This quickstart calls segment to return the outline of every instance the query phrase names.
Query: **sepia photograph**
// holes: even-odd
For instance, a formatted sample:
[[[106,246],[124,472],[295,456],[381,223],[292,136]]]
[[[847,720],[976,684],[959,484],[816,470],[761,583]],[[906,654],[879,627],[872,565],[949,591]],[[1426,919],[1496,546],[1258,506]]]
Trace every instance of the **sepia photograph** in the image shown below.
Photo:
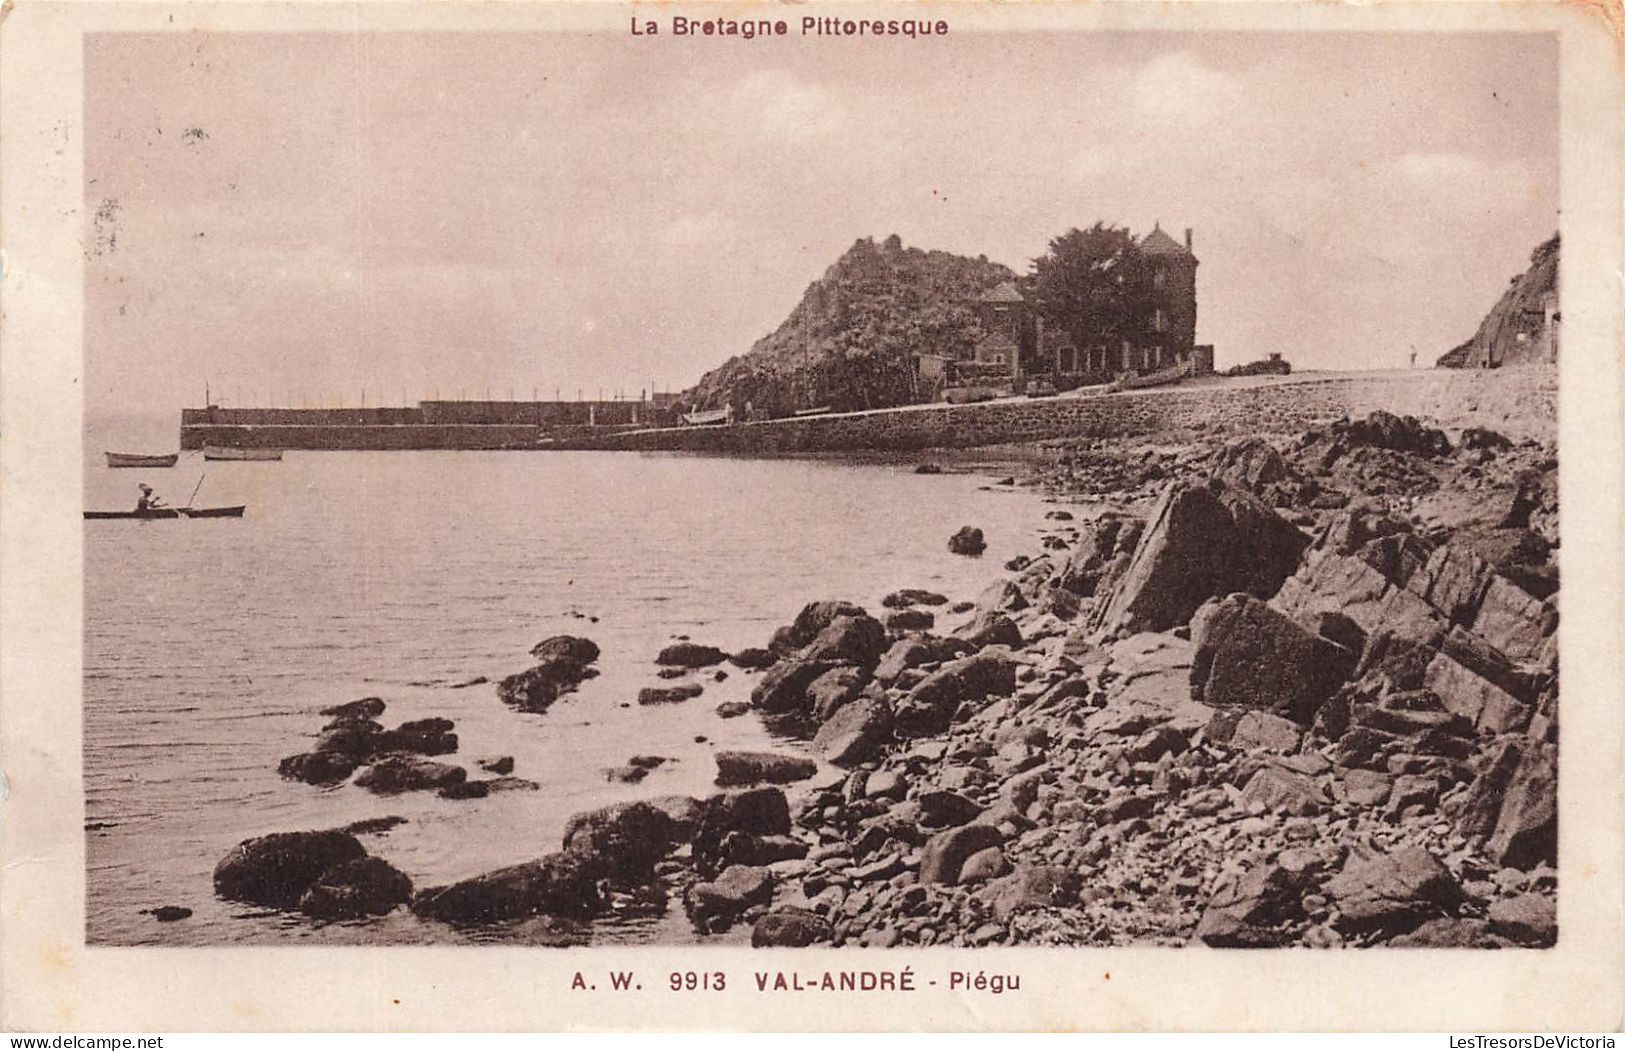
[[[961,6],[526,5],[510,23],[287,16],[254,24],[104,18],[74,36],[82,110],[51,132],[76,209],[73,408],[63,587],[77,607],[58,711],[71,706],[82,859],[81,937],[86,950],[454,947],[521,950],[588,989],[575,950],[754,950],[788,990],[905,992],[886,951],[974,951],[970,968],[909,978],[968,996],[1032,990],[1038,966],[1008,950],[1176,950],[1194,966],[1241,970],[1283,948],[1305,960],[1514,958],[1537,970],[1573,935],[1558,782],[1573,747],[1618,773],[1613,709],[1583,743],[1563,731],[1559,665],[1615,668],[1619,611],[1578,622],[1561,584],[1611,568],[1563,558],[1575,495],[1612,515],[1618,489],[1558,490],[1583,448],[1559,440],[1571,355],[1618,354],[1575,320],[1565,123],[1571,52],[1556,22],[1307,28],[1240,16],[1224,27],[1061,22]],[[691,955],[669,991],[701,993],[751,981]],[[765,950],[840,950],[802,966]],[[1591,226],[1616,244],[1618,203]]]

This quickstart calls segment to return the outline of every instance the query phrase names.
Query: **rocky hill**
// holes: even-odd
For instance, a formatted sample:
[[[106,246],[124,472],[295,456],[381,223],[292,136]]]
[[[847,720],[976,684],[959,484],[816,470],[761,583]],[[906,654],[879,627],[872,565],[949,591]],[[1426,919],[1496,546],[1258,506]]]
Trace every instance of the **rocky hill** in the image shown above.
[[[1557,337],[1555,316],[1549,334],[1546,316],[1546,297],[1557,292],[1560,246],[1560,235],[1555,235],[1532,252],[1530,269],[1512,279],[1511,284],[1484,320],[1473,337],[1440,357],[1436,363],[1441,367],[1466,368],[1490,368],[1550,359]]]
[[[895,234],[878,245],[872,238],[860,239],[809,287],[786,321],[747,351],[706,374],[682,399],[686,407],[719,408],[732,402],[741,414],[748,403],[756,417],[789,415],[797,410],[827,405],[839,411],[899,405],[915,400],[912,355],[917,353],[954,354],[972,347],[982,334],[969,303],[978,295],[1016,276],[1009,268],[985,259],[904,247]]]

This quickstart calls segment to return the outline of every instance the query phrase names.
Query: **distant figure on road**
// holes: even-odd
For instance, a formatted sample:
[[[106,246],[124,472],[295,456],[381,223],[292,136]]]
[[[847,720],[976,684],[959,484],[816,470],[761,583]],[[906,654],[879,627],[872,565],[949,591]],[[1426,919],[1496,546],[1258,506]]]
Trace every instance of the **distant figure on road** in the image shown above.
[[[166,506],[160,498],[154,495],[151,487],[142,482],[139,487],[141,493],[135,510],[139,513],[158,509]]]

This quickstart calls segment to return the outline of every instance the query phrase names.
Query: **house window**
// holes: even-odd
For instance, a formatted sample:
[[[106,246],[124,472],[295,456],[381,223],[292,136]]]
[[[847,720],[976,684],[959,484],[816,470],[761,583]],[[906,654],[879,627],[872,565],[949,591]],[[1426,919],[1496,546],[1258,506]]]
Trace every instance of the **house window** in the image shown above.
[[[1154,310],[1153,321],[1153,330],[1160,333],[1166,331],[1166,320],[1163,310],[1159,307]]]
[[[1165,287],[1166,279],[1166,272],[1163,268],[1159,267],[1153,271],[1153,287],[1160,290]]]

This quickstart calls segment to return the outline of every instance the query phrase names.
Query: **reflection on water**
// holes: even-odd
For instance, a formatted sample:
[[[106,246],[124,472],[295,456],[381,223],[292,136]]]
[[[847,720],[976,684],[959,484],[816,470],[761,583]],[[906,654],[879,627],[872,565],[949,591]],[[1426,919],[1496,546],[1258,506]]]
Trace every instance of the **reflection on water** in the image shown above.
[[[214,899],[209,878],[216,860],[247,836],[400,815],[408,821],[363,842],[425,886],[536,857],[556,848],[569,814],[620,799],[710,792],[717,747],[797,747],[771,738],[755,716],[722,720],[717,704],[746,697],[754,677],[728,666],[725,682],[703,675],[705,694],[684,704],[638,707],[637,689],[658,683],[652,657],[676,634],[731,650],[761,644],[811,598],[847,597],[876,609],[885,591],[912,585],[972,599],[1041,525],[1043,506],[1030,492],[983,491],[976,476],[917,476],[906,466],[585,453],[289,453],[281,463],[207,463],[191,452],[171,471],[87,469],[87,507],[133,507],[136,482],[149,481],[172,503],[182,503],[207,468],[198,505],[248,504],[243,520],[86,522],[85,707],[89,936],[106,943],[443,942],[477,938],[397,912],[378,922],[327,925]],[[424,792],[379,798],[348,784],[322,790],[277,777],[278,759],[310,748],[325,706],[374,693],[388,701],[384,724],[434,715],[453,719],[462,744],[453,762],[513,754],[517,775],[540,783],[541,789],[452,802]],[[526,666],[529,646],[555,633],[585,634],[601,645],[600,675],[542,716],[506,709],[489,684],[459,687],[478,677],[497,678]],[[594,940],[668,941],[692,938],[676,902],[666,916],[594,928]],[[584,936],[545,920],[480,932],[478,939],[547,944]],[[966,522],[985,529],[990,549],[976,561],[947,555],[945,537]],[[607,782],[603,771],[646,753],[671,758],[637,786]],[[162,926],[139,911],[168,903],[193,908],[193,918]]]

